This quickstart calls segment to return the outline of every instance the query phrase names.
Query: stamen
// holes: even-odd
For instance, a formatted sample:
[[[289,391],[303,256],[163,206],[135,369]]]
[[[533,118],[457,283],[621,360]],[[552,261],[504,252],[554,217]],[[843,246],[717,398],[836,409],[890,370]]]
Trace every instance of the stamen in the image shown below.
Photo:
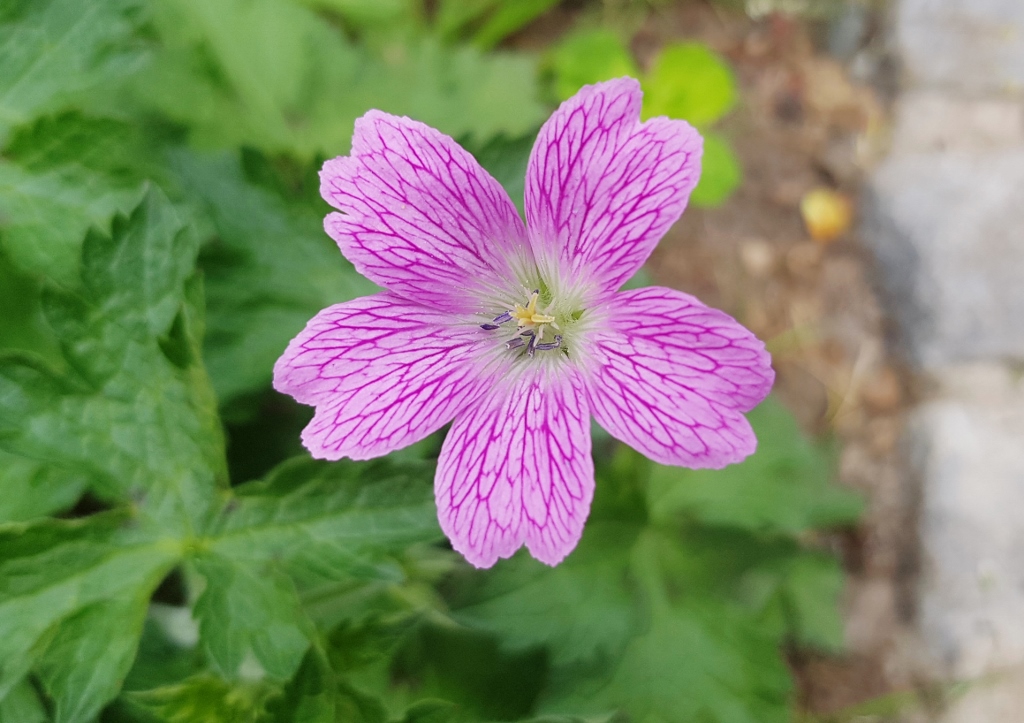
[[[554,342],[537,344],[533,347],[539,351],[545,351],[557,349],[561,346],[562,339],[562,335],[555,335]]]
[[[535,288],[525,306],[516,304],[515,309],[501,313],[491,321],[480,325],[482,329],[489,331],[498,330],[501,325],[511,321],[516,321],[518,335],[505,343],[505,348],[511,350],[525,347],[528,356],[532,358],[537,351],[548,351],[561,348],[563,337],[559,334],[554,334],[554,340],[550,342],[543,342],[548,326],[557,331],[561,331],[554,316],[538,312],[539,289]]]

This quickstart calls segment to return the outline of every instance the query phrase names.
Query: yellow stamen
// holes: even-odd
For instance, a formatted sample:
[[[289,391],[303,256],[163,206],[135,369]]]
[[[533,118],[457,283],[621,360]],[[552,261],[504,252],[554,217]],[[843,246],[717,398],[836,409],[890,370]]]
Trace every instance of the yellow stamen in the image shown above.
[[[555,321],[555,317],[543,314],[537,312],[538,293],[534,292],[531,296],[527,306],[516,305],[515,310],[511,312],[511,316],[516,320],[519,327],[538,327],[545,324],[551,324]]]

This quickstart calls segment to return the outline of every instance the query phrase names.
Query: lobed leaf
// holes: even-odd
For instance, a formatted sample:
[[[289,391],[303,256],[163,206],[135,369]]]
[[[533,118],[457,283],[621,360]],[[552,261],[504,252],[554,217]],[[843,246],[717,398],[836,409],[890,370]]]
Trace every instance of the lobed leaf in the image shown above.
[[[14,267],[24,274],[52,280],[67,288],[79,285],[82,241],[90,227],[107,228],[114,214],[131,212],[144,194],[143,181],[149,176],[158,175],[156,153],[148,139],[135,127],[123,122],[87,117],[75,112],[69,112],[17,128],[12,134],[0,163],[0,229],[3,251]]]
[[[117,188],[93,183],[94,178],[91,174],[75,172],[68,168],[57,168],[42,172],[30,172],[13,163],[0,161],[0,228],[3,232],[3,249],[15,266],[24,271],[41,276],[47,276],[65,285],[74,284],[77,278],[82,237],[90,226],[105,226],[116,213],[129,211],[141,199],[139,188]]]
[[[84,3],[79,0],[35,0],[18,4],[6,0],[0,8],[0,141],[5,137],[10,128],[27,122],[41,114],[59,109],[77,94],[132,71],[139,66],[143,56],[133,39],[141,19],[141,0],[112,0]]]
[[[192,563],[198,573],[206,579],[206,587],[192,608],[199,625],[203,647],[209,661],[222,676],[232,680],[242,674],[252,677],[262,677],[262,673],[274,680],[286,680],[294,674],[309,645],[309,631],[295,589],[288,577],[270,563],[262,566],[245,565],[211,552],[199,554]],[[244,671],[242,665],[247,665],[252,669]]]
[[[729,112],[735,103],[737,96],[734,77],[730,68],[722,58],[702,43],[678,43],[666,47],[656,59],[653,67],[644,80],[645,101],[643,111],[645,117],[666,116],[685,120],[698,127],[712,124]]]
[[[52,287],[44,298],[44,311],[59,335],[68,371],[61,372],[27,358],[0,358],[0,446],[10,452],[89,476],[98,492],[110,501],[146,498],[145,513],[183,530],[200,528],[225,480],[222,438],[212,396],[198,357],[200,288],[190,279],[198,246],[162,193],[152,189],[130,218],[116,218],[111,237],[90,231],[83,246],[81,293]]]
[[[29,459],[0,450],[0,487],[3,491],[0,501],[0,522],[22,522],[69,509],[77,502],[89,484],[89,477],[74,469],[61,469],[42,461]]]
[[[305,581],[359,577],[366,579],[394,579],[393,567],[385,562],[412,543],[441,540],[442,536],[437,523],[431,486],[432,468],[425,464],[392,465],[386,462],[362,464],[345,461],[327,464],[300,457],[279,467],[264,481],[238,486],[236,502],[229,504],[212,529],[210,549],[218,554],[255,565],[272,560],[281,561],[294,576]]]
[[[30,524],[0,525],[0,661],[0,700],[37,664],[43,684],[55,699],[57,722],[87,721],[117,692],[134,654],[141,626],[141,615],[153,589],[175,561],[179,551],[175,545],[138,528],[126,513],[112,512],[77,521],[45,520]]]
[[[687,723],[696,720],[718,723],[783,723],[791,719],[788,704],[791,683],[775,639],[759,632],[753,621],[724,604],[699,604],[655,610],[647,631],[632,639],[607,682],[594,690],[582,685],[552,696],[545,704],[546,709],[598,712],[612,708],[627,710],[635,720],[659,720],[668,723]]]
[[[653,465],[648,490],[648,499],[652,517],[659,520],[667,520],[681,514],[689,515],[707,524],[728,526],[751,530],[795,534],[809,529],[850,523],[856,519],[862,507],[859,497],[852,492],[831,484],[831,460],[825,452],[813,445],[800,431],[793,416],[774,398],[770,398],[748,415],[758,439],[758,450],[744,462],[713,472]]]
[[[145,715],[141,720],[165,723],[256,723],[264,718],[268,700],[278,692],[275,686],[262,681],[229,682],[210,674],[199,674],[179,683],[172,684],[146,691],[129,693],[124,698],[128,711]]]
[[[550,649],[552,664],[558,667],[602,661],[620,655],[637,624],[632,598],[626,579],[630,542],[639,530],[628,525],[610,522],[588,524],[577,550],[558,567],[551,569],[524,555],[518,555],[483,579],[480,587],[473,590],[472,603],[456,609],[457,620],[493,631],[501,637],[503,644],[516,650],[545,645]]]
[[[209,218],[217,237],[204,249],[201,262],[204,271],[210,309],[204,350],[211,377],[222,404],[269,387],[274,362],[313,315],[332,304],[375,292],[377,287],[355,272],[323,230],[321,213],[294,205],[290,208],[281,196],[248,182],[237,159],[229,155],[204,156],[184,152],[172,154],[171,163],[176,179]]]
[[[474,132],[486,138],[503,131],[516,136],[540,123],[544,111],[535,99],[533,62],[527,57],[504,53],[485,56],[473,48],[448,49],[427,36],[413,39],[380,56],[348,40],[307,8],[282,0],[211,0],[201,3],[177,0],[160,5],[155,22],[164,44],[153,65],[133,80],[128,93],[135,104],[158,110],[170,118],[191,127],[194,139],[201,145],[252,146],[271,153],[287,152],[303,158],[347,152],[355,119],[371,108],[414,117],[455,136]]]
[[[566,100],[577,92],[582,86],[622,76],[640,77],[640,73],[628,48],[617,33],[605,28],[578,32],[569,36],[559,44],[552,54],[550,63],[555,79],[555,92],[559,100]]]
[[[707,131],[704,135],[704,150],[701,177],[690,198],[691,202],[700,207],[713,207],[721,204],[728,199],[741,183],[743,172],[738,160],[727,141],[721,135]]]

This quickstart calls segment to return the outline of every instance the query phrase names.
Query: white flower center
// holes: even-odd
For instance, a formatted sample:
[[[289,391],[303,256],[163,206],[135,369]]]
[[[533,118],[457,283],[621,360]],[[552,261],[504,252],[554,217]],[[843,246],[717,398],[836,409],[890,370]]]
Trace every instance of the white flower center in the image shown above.
[[[542,309],[538,307],[540,290],[534,290],[525,305],[516,304],[514,308],[496,316],[491,322],[479,325],[485,330],[494,331],[513,321],[516,323],[515,335],[504,343],[508,350],[525,348],[525,354],[531,358],[539,351],[549,351],[562,348],[563,342],[562,330],[555,315],[547,308]]]

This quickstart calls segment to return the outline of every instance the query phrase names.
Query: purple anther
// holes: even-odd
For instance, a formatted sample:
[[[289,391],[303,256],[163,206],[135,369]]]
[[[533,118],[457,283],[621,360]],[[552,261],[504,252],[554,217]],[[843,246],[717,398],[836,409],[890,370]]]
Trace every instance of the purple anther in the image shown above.
[[[498,325],[506,323],[512,319],[512,311],[507,311],[493,319],[493,323]]]
[[[528,329],[522,332],[521,332],[520,336],[526,337],[530,337],[534,336],[534,332],[535,331]]]
[[[554,342],[538,344],[535,345],[535,349],[539,351],[545,351],[557,349],[561,346],[562,338],[561,334],[554,337]]]
[[[499,326],[491,323],[480,324],[480,328],[488,331],[495,330],[499,329]]]
[[[530,334],[529,340],[527,348],[527,352],[528,356],[532,358],[534,356],[537,345],[537,336]]]
[[[522,338],[516,337],[505,343],[506,349],[513,349],[518,348],[526,344]]]

